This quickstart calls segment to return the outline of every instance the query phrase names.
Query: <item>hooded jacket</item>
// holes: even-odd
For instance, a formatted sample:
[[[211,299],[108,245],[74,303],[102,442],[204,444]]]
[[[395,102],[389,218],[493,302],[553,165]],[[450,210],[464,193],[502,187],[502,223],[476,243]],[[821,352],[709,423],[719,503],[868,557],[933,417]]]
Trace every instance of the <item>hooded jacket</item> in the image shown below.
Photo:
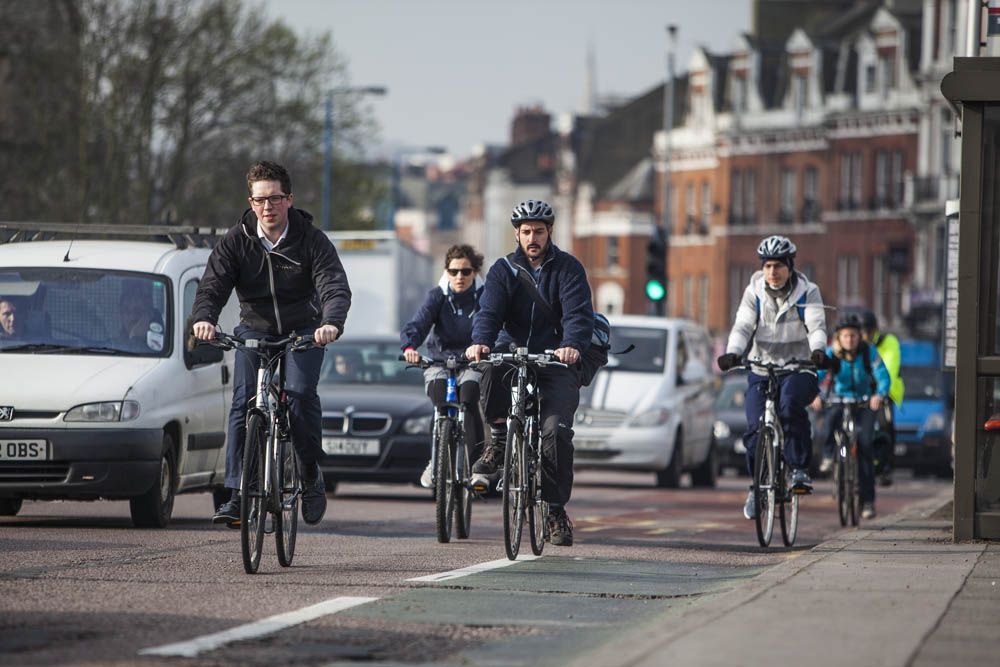
[[[889,394],[891,385],[890,375],[875,346],[861,342],[853,359],[848,360],[838,346],[831,346],[826,349],[828,356],[839,358],[839,369],[833,376],[833,390],[836,395],[847,398],[858,399],[876,394],[884,397]],[[819,376],[821,381],[828,371],[820,371]],[[862,354],[867,355],[868,362],[861,358]]]
[[[735,322],[728,339],[726,351],[767,363],[783,364],[792,359],[804,360],[809,358],[811,351],[825,349],[827,338],[825,313],[819,288],[802,273],[796,272],[794,286],[784,298],[776,298],[767,293],[763,271],[756,271],[751,278],[738,309]]]
[[[505,257],[498,260],[489,270],[480,303],[480,311],[474,320],[472,342],[498,350],[512,343],[528,347],[530,353],[541,353],[548,349],[572,347],[582,353],[589,347],[593,333],[594,321],[591,292],[584,267],[576,258],[560,250],[551,242],[536,278],[538,290],[559,318],[563,332],[561,337],[554,322],[550,322],[520,282]],[[519,245],[514,254],[514,261],[534,275],[533,269]]]
[[[443,360],[452,355],[461,357],[472,340],[473,317],[477,310],[484,283],[481,277],[477,276],[473,285],[461,293],[456,294],[450,287],[447,277],[443,276],[438,286],[428,292],[424,302],[411,320],[405,325],[400,334],[401,346],[403,350],[410,348],[417,349],[430,336],[427,346],[429,356],[436,360]]]
[[[215,324],[233,289],[238,293],[241,322],[252,330],[271,335],[286,335],[297,329],[333,324],[342,334],[351,299],[351,292],[343,266],[331,241],[321,230],[313,227],[311,214],[299,209],[289,208],[287,236],[270,251],[266,250],[257,234],[257,218],[251,209],[246,210],[240,220],[213,249],[196,294],[192,315],[194,322],[205,321]]]

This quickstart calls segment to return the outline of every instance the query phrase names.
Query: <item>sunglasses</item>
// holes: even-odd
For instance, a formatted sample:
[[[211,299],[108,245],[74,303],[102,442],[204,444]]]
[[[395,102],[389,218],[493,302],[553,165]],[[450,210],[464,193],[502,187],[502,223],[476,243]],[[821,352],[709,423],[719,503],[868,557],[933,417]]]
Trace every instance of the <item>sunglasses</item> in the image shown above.
[[[470,276],[473,272],[473,268],[467,268],[455,269],[449,268],[445,270],[451,276],[457,276],[460,272],[462,276]]]

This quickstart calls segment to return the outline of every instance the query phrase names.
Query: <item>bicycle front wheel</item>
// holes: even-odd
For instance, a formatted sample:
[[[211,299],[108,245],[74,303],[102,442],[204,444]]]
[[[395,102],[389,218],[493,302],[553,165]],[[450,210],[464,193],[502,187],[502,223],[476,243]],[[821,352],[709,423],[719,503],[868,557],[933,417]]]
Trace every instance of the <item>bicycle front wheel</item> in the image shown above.
[[[765,547],[769,546],[773,534],[775,510],[776,462],[774,447],[775,435],[769,427],[765,427],[760,432],[755,453],[755,471],[753,484],[756,506],[755,526],[760,546]]]
[[[859,505],[858,458],[857,453],[858,446],[856,438],[852,440],[847,449],[846,470],[846,475],[847,481],[845,493],[847,501],[847,508],[851,526],[854,527],[858,526]]]
[[[438,543],[446,543],[450,542],[452,521],[455,507],[454,488],[454,475],[452,463],[452,453],[454,448],[453,437],[453,421],[441,418],[438,423],[436,430],[437,436],[434,446],[436,454],[435,487],[436,515],[436,527]]]
[[[509,428],[508,436],[506,445],[503,478],[503,506],[504,544],[507,557],[511,560],[516,560],[519,550],[521,540],[525,509],[524,496],[524,479],[522,473],[523,449],[523,435],[518,428]]]
[[[834,490],[839,520],[842,527],[846,527],[849,519],[849,509],[847,469],[847,454],[842,433],[838,432],[835,436]]]
[[[799,502],[799,494],[792,492],[791,470],[788,466],[783,466],[784,473],[780,493],[782,500],[779,509],[779,517],[783,543],[787,547],[793,546],[797,535]]]
[[[460,539],[465,539],[469,537],[471,528],[471,515],[473,492],[469,484],[471,473],[470,453],[468,444],[464,440],[460,433],[455,450],[454,472],[455,486],[455,520],[456,536]]]
[[[241,479],[241,505],[240,514],[241,548],[244,568],[247,574],[255,574],[259,567],[264,536],[267,511],[265,473],[265,444],[267,435],[263,418],[260,414],[253,413],[248,420],[243,456],[243,463]]]
[[[541,488],[541,451],[536,424],[533,417],[529,425],[529,441],[530,445],[527,449],[527,486],[526,497],[529,532],[532,553],[537,556],[542,555],[544,544],[547,538],[547,504],[542,501]]]
[[[279,439],[277,443],[277,453],[276,458],[278,463],[275,467],[274,500],[276,510],[274,514],[277,555],[280,566],[289,567],[293,560],[296,540],[300,489],[297,455],[291,442]]]

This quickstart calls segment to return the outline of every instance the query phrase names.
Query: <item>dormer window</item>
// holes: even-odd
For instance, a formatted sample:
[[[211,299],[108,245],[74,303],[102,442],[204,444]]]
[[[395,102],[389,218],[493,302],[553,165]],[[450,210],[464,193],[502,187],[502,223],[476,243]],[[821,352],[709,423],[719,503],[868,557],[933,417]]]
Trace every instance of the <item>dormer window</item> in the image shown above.
[[[807,77],[803,74],[796,74],[794,78],[794,98],[795,110],[798,115],[802,114],[808,104],[808,96]]]
[[[887,96],[890,91],[895,88],[895,58],[893,54],[880,54],[879,59],[880,78],[881,88],[880,92],[883,97]]]
[[[745,74],[734,77],[734,100],[733,98],[734,109],[739,112],[746,112],[748,109],[748,83]]]

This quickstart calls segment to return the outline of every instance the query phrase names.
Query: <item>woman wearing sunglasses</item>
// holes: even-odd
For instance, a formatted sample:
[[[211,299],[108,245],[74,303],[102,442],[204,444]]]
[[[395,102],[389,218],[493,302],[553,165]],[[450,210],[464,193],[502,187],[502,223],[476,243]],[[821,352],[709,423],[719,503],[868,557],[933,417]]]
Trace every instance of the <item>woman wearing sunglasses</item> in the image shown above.
[[[483,289],[483,281],[480,274],[484,258],[468,245],[454,245],[447,252],[445,258],[445,271],[437,287],[430,291],[421,307],[410,321],[403,327],[400,336],[404,356],[409,363],[420,362],[420,354],[417,350],[430,335],[427,346],[429,356],[436,360],[444,360],[451,356],[463,359],[466,348],[471,344],[473,316],[478,310],[479,299]],[[483,440],[483,425],[479,408],[479,372],[466,368],[458,376],[458,399],[466,407],[465,442],[473,444],[472,461],[478,456],[478,449]],[[430,368],[425,371],[425,388],[433,404],[439,406],[445,402],[447,370],[440,368]],[[430,461],[421,476],[420,484],[426,488],[433,488],[433,467]]]

